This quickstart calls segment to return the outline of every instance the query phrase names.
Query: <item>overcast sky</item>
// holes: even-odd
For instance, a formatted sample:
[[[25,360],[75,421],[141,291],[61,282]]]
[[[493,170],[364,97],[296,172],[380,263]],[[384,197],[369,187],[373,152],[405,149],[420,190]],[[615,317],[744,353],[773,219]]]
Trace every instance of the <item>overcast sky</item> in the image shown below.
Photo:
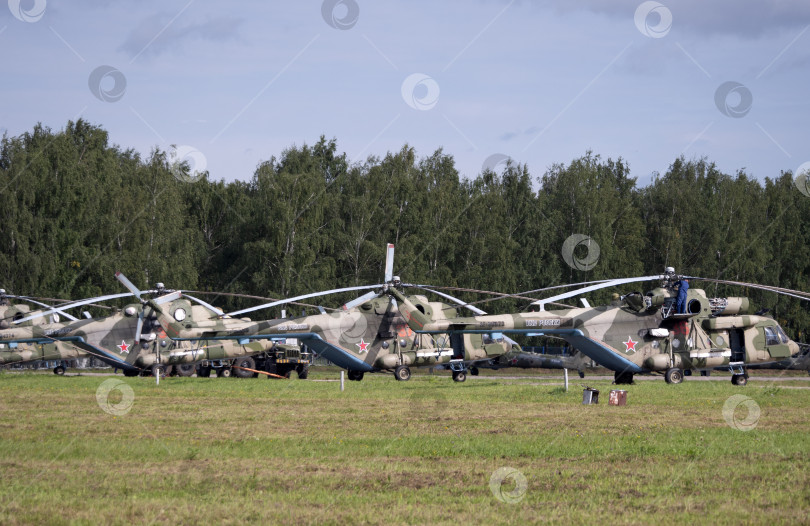
[[[710,158],[727,174],[743,170],[761,180],[810,162],[810,3],[805,0],[762,2],[748,0],[643,2],[635,0],[597,1],[427,1],[311,0],[298,2],[182,0],[109,1],[7,0],[8,8],[0,4],[0,47],[3,59],[3,102],[0,106],[0,132],[18,136],[40,122],[56,131],[80,116],[107,129],[113,143],[148,154],[155,146],[168,150],[173,145],[197,167],[209,169],[212,179],[249,180],[257,164],[293,145],[312,144],[322,135],[337,139],[339,148],[356,161],[398,150],[407,142],[423,157],[440,148],[452,155],[462,176],[475,177],[483,167],[507,156],[526,164],[536,177],[554,163],[567,163],[590,149],[606,158],[624,157],[642,186],[657,172],[663,173],[677,156]]]

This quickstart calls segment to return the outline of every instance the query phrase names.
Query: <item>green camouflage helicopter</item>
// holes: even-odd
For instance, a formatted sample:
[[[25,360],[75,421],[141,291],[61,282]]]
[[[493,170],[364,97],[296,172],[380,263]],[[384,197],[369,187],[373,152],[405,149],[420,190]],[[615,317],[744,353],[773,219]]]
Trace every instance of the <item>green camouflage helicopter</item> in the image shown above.
[[[397,380],[408,380],[411,374],[410,367],[428,367],[447,363],[453,370],[453,380],[461,382],[466,379],[466,364],[480,360],[488,360],[502,355],[516,347],[515,343],[499,334],[415,334],[400,314],[396,304],[384,291],[390,284],[399,283],[399,278],[393,276],[394,245],[388,244],[384,284],[350,287],[314,293],[260,305],[207,320],[189,320],[170,303],[151,301],[145,302],[151,310],[158,313],[157,319],[168,337],[176,341],[195,340],[246,342],[252,340],[280,340],[295,338],[334,364],[347,370],[349,380],[360,381],[367,372],[392,371]],[[312,297],[382,287],[382,291],[368,293],[346,304],[336,312],[328,313],[324,310],[319,314],[294,318],[255,322],[234,317],[250,312]],[[458,315],[456,309],[443,303],[429,301],[424,295],[413,295],[409,300],[420,305],[430,319],[441,320]],[[413,285],[458,302],[462,301],[420,285]]]
[[[54,361],[59,363],[54,368],[53,373],[59,375],[64,375],[66,368],[65,363],[70,360],[85,358],[89,356],[86,352],[67,344],[58,341],[56,342],[37,344],[21,344],[14,348],[6,348],[4,344],[0,344],[0,366],[4,366],[22,364],[43,361]]]
[[[685,290],[682,313],[676,309],[677,296],[676,285],[690,278],[676,275],[670,267],[664,275],[608,281],[535,302],[536,310],[522,313],[461,318],[432,319],[425,315],[424,308],[403,295],[395,286],[386,289],[399,303],[399,309],[413,332],[420,334],[485,334],[494,332],[560,337],[599,364],[614,371],[615,383],[632,383],[634,373],[663,373],[668,383],[681,383],[685,371],[721,369],[732,371],[732,384],[745,386],[748,376],[746,370],[747,365],[776,362],[799,354],[799,345],[788,338],[777,322],[771,318],[760,314],[747,314],[749,303],[746,297],[708,298],[702,289]],[[544,304],[583,294],[596,289],[633,282],[661,280],[661,285],[644,295],[632,293],[618,299],[612,305],[545,311]],[[776,292],[776,288],[744,284]],[[806,294],[796,291],[789,291],[795,295]]]
[[[799,344],[800,350],[799,354],[773,363],[749,365],[748,368],[753,369],[766,369],[789,370],[802,370],[810,373],[810,344]]]
[[[21,344],[12,348],[0,342],[0,366],[19,364],[41,361],[54,361],[58,363],[52,372],[58,375],[64,374],[66,368],[65,363],[70,360],[87,357],[86,353],[69,345],[59,342],[31,343]],[[11,304],[11,299],[28,302],[52,310],[53,306],[37,300],[43,299],[54,301],[63,301],[47,298],[38,298],[8,294],[4,289],[0,289],[0,330],[6,330],[14,323],[40,311],[31,309],[29,305],[22,303]],[[45,317],[45,315],[22,322],[23,327],[60,322],[60,315],[71,321],[78,319],[63,311],[56,311]]]
[[[592,363],[591,359],[575,349],[565,354],[550,354],[531,352],[525,348],[521,349],[516,348],[503,355],[487,361],[473,364],[469,367],[470,374],[476,377],[479,373],[478,369],[492,369],[496,370],[507,368],[536,369],[563,369],[576,370],[581,379],[585,377],[585,369]]]
[[[148,371],[155,375],[166,375],[170,366],[177,366],[177,374],[190,377],[195,371],[194,364],[198,362],[212,362],[247,356],[272,350],[274,343],[265,341],[213,341],[175,342],[168,338],[155,321],[156,315],[150,308],[146,308],[140,303],[131,304],[109,316],[81,320],[71,317],[68,322],[60,322],[55,313],[89,304],[133,295],[129,292],[86,299],[61,305],[44,310],[17,315],[0,332],[0,344],[8,346],[7,356],[9,361],[27,359],[65,359],[85,355],[93,356],[122,371],[127,376],[136,376]],[[169,302],[168,307],[178,316],[181,311],[189,321],[203,321],[218,317],[221,311],[198,299],[176,292],[167,294],[160,284],[157,290],[135,293],[139,298],[143,293],[160,294],[155,303]],[[202,377],[210,373],[210,368],[202,368]],[[62,358],[45,358],[41,356],[62,356]],[[44,318],[45,322],[31,323]],[[189,298],[198,304],[192,304]]]

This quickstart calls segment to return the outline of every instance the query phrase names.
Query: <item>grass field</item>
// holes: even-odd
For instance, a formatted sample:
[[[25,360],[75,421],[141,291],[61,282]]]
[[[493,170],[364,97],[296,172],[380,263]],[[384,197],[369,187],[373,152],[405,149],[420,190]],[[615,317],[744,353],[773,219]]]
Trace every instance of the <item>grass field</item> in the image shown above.
[[[659,380],[628,385],[628,406],[608,406],[609,381],[573,380],[569,393],[558,382],[537,379],[477,378],[458,385],[445,376],[415,376],[410,382],[396,382],[389,376],[366,375],[364,382],[347,382],[343,393],[335,381],[337,372],[314,372],[309,380],[167,378],[156,387],[154,379],[101,376],[57,377],[51,374],[0,374],[0,523],[105,524],[193,524],[203,522],[307,524],[383,523],[390,524],[570,522],[580,524],[807,523],[810,510],[810,392],[807,381],[778,382],[752,380],[743,388],[724,382],[687,381],[674,387]],[[582,382],[602,390],[599,405],[582,406]]]

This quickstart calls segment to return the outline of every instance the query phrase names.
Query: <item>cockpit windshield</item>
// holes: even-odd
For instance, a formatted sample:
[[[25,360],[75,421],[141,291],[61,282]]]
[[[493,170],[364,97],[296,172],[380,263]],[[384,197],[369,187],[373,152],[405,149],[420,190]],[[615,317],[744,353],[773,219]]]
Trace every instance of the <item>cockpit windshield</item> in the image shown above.
[[[780,345],[780,337],[777,331],[777,327],[770,326],[766,326],[764,329],[766,341],[766,345],[770,346],[773,345]]]
[[[789,340],[788,336],[786,334],[783,329],[779,326],[776,327],[779,336],[783,344],[787,344]]]
[[[487,345],[496,343],[498,344],[503,343],[504,337],[502,333],[486,333],[482,335],[483,337],[483,344]]]

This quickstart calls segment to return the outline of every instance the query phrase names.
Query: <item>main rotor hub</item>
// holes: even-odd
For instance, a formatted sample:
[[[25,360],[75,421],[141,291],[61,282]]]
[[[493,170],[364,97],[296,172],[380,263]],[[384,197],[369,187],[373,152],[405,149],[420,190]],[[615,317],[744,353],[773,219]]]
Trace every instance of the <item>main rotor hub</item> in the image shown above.
[[[674,267],[669,266],[665,267],[665,271],[663,277],[663,281],[662,285],[666,288],[673,288],[676,284],[676,283],[682,279],[682,276],[676,274]]]

